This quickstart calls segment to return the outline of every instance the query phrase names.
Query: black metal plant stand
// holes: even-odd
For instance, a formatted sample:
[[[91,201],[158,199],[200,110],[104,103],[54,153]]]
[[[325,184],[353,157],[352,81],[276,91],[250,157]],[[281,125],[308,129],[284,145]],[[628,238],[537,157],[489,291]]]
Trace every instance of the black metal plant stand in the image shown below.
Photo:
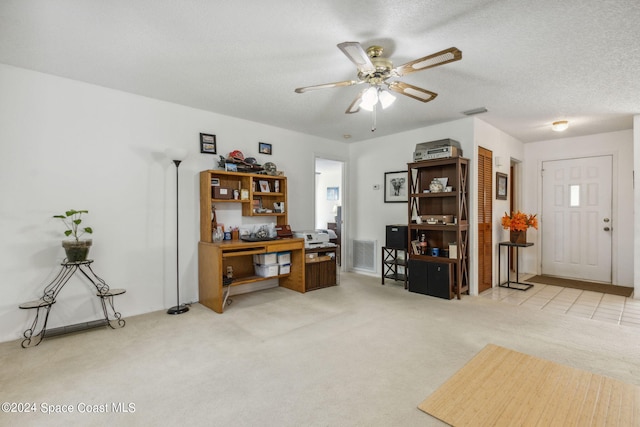
[[[498,258],[498,282],[500,287],[502,287],[524,291],[529,289],[534,286],[533,284],[525,283],[519,281],[519,248],[533,246],[533,243],[529,242],[525,243],[515,243],[506,241],[499,243]],[[508,247],[507,281],[503,283],[500,281],[501,263],[501,257],[500,255],[502,247]],[[511,258],[512,256],[510,248],[515,248],[516,252],[515,256],[516,276],[516,281],[511,280],[510,270]]]
[[[74,262],[63,262],[57,276],[45,288],[43,295],[40,299],[24,303],[19,306],[20,309],[36,309],[36,314],[31,326],[23,332],[24,339],[20,345],[24,348],[36,346],[47,336],[53,336],[103,326],[108,326],[115,330],[114,323],[121,328],[125,326],[125,321],[115,309],[112,297],[126,293],[126,289],[111,289],[104,280],[95,274],[91,267],[93,260]],[[68,281],[79,270],[93,285],[96,289],[96,295],[100,298],[104,319],[47,330],[48,317],[52,306],[56,301],[57,296]],[[44,319],[38,333],[36,332],[41,315],[42,308]],[[109,308],[113,316],[109,317]]]
[[[401,249],[385,247],[382,247],[382,285],[385,285],[385,279],[390,279],[404,282],[404,288],[407,289],[407,282],[408,276],[407,272],[408,268],[408,254],[406,249]],[[401,253],[401,258],[397,255]]]

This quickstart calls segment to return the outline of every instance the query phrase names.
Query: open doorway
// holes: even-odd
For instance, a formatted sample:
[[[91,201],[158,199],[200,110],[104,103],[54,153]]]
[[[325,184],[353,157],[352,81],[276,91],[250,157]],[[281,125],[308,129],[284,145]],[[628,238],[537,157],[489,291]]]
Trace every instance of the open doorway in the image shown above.
[[[337,265],[341,266],[343,257],[344,213],[343,207],[344,193],[344,161],[316,157],[315,162],[315,228],[319,229],[332,230],[336,236],[330,240],[340,246]]]

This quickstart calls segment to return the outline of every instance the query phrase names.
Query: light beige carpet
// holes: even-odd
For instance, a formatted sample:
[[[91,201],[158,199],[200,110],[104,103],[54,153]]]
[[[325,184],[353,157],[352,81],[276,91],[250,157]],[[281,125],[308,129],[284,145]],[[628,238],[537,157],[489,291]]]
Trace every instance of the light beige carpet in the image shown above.
[[[603,376],[541,359],[494,345],[489,343],[483,350],[417,407],[423,411],[453,426],[527,426],[531,425],[548,426],[640,426],[640,387],[628,384]]]
[[[525,280],[526,282],[537,283],[556,286],[571,288],[604,293],[622,296],[629,297],[633,294],[634,288],[622,286],[603,284],[598,283],[567,279],[543,275],[537,275]]]

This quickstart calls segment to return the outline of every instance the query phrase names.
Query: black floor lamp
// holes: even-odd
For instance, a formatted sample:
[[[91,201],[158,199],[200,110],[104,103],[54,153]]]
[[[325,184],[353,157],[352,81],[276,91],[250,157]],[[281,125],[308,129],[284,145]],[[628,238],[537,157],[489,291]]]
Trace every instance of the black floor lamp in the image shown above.
[[[181,314],[189,311],[189,307],[183,304],[180,304],[179,279],[180,272],[179,271],[179,173],[178,175],[179,166],[186,154],[183,150],[172,149],[167,151],[167,156],[172,159],[176,167],[176,281],[177,301],[177,305],[168,309],[167,313],[174,315]]]

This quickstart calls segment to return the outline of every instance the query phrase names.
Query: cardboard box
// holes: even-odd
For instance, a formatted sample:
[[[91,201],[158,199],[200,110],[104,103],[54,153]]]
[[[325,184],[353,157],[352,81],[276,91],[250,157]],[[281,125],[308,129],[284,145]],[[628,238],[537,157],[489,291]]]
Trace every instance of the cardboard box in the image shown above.
[[[267,265],[278,264],[277,259],[277,253],[275,252],[271,252],[273,253],[255,254],[253,256],[253,260],[254,264]]]
[[[255,273],[257,276],[264,277],[270,277],[277,276],[279,273],[279,265],[277,264],[265,265],[255,264],[254,267]]]
[[[291,252],[286,251],[288,252],[281,252],[277,253],[277,263],[281,265],[291,264]]]
[[[213,197],[215,199],[232,199],[233,197],[233,189],[226,187],[214,186],[212,187]]]
[[[313,257],[308,257],[305,259],[305,263],[312,263],[330,261],[332,260],[332,257],[328,255],[322,255]],[[313,254],[316,255],[318,254]]]

